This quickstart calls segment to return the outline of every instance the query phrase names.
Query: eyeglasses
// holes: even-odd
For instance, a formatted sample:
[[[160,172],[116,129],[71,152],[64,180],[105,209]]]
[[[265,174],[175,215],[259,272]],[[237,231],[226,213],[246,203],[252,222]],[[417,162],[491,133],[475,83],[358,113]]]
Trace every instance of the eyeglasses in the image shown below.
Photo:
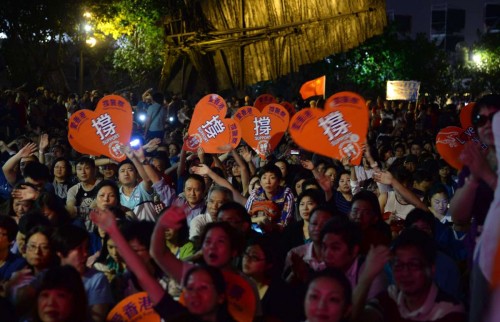
[[[251,261],[255,262],[264,261],[265,259],[266,258],[261,258],[255,255],[253,255],[247,252],[244,252],[243,256],[248,258]]]
[[[491,124],[493,118],[496,113],[492,113],[488,115],[483,115],[479,114],[474,117],[473,122],[477,127],[481,127],[484,126],[487,122],[489,120]]]
[[[425,266],[423,262],[419,260],[410,261],[406,263],[400,261],[394,260],[391,263],[391,264],[393,271],[398,272],[400,272],[406,269],[411,272],[414,272],[421,271],[424,267]]]
[[[38,245],[34,244],[28,244],[26,250],[32,252],[36,252],[40,250],[43,253],[48,253],[50,250],[50,248],[48,244],[42,244]]]

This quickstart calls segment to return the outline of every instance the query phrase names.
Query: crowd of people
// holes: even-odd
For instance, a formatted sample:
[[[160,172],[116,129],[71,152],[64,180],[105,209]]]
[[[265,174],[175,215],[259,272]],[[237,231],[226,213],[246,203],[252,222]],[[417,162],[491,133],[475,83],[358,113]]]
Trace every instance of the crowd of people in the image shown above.
[[[32,96],[13,90],[4,92],[0,98],[0,163],[0,197],[3,205],[0,216],[0,316],[2,321],[121,321],[119,316],[107,316],[112,307],[132,294],[147,292],[151,308],[166,321],[486,321],[491,315],[492,278],[482,263],[493,258],[496,225],[484,225],[497,214],[491,209],[497,184],[497,157],[494,138],[500,135],[500,128],[493,127],[493,116],[500,108],[500,96],[491,94],[478,99],[472,112],[473,129],[487,149],[472,141],[467,142],[459,158],[464,167],[458,172],[438,155],[434,138],[441,128],[459,124],[459,106],[377,100],[366,102],[370,113],[370,126],[361,164],[355,166],[348,157],[338,160],[307,152],[307,147],[297,147],[287,133],[274,151],[262,160],[244,141],[235,149],[220,155],[207,154],[201,147],[195,154],[182,149],[193,108],[177,97],[169,99],[148,89],[137,102],[131,94],[123,94],[134,107],[134,134],[143,138],[138,145],[121,147],[127,158],[119,163],[105,157],[80,155],[67,142],[67,118],[78,109],[94,109],[104,93],[94,92],[64,98],[41,88]],[[229,117],[239,106],[252,105],[251,97],[227,99]]]

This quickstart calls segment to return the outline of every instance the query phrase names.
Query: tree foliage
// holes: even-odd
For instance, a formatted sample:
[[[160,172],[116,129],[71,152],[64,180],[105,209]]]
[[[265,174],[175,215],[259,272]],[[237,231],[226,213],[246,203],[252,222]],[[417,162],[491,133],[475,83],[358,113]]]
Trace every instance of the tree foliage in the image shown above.
[[[163,20],[166,13],[176,8],[177,3],[173,1],[149,0],[123,0],[119,1],[94,1],[89,5],[89,9],[92,13],[92,22],[95,26],[96,35],[102,40],[111,39],[115,42],[115,49],[113,60],[114,66],[128,72],[134,80],[138,81],[150,72],[161,68],[163,60],[164,46],[164,37]]]
[[[484,34],[481,38],[474,46],[472,52],[472,60],[467,64],[468,70],[467,69],[468,75],[471,79],[470,87],[471,91],[474,96],[483,92],[500,92],[500,34],[496,33],[497,34]]]
[[[423,35],[419,35],[414,39],[406,38],[400,39],[394,30],[388,28],[384,34],[374,37],[356,48],[342,54],[333,55],[327,60],[336,67],[330,69],[330,73],[334,73],[331,77],[347,84],[355,85],[358,91],[367,93],[371,95],[385,95],[386,81],[391,80],[415,80],[421,82],[421,93],[427,93],[433,96],[446,94],[449,90],[452,82],[448,57],[444,51],[438,48]]]
[[[11,83],[19,85],[29,80],[37,85],[51,78],[60,78],[56,74],[61,75],[62,62],[67,50],[65,44],[75,33],[75,26],[79,17],[79,7],[70,1],[60,0],[4,0],[0,8],[0,31],[8,37],[2,42],[1,52]],[[64,78],[56,82],[65,84]]]

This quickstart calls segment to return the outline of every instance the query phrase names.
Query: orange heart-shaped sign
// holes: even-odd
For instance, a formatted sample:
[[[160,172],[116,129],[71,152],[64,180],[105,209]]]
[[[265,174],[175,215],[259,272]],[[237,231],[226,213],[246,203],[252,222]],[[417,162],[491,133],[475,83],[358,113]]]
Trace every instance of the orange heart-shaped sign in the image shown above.
[[[254,102],[254,107],[261,111],[268,105],[272,103],[277,103],[277,101],[273,95],[269,94],[263,94],[259,96],[258,96]]]
[[[463,129],[458,127],[453,126],[449,126],[440,130],[436,138],[436,148],[441,157],[450,165],[455,169],[460,170],[463,166],[463,165],[459,158],[464,148],[465,141],[461,141],[458,139],[463,131]]]
[[[129,322],[133,321],[150,322],[159,322],[161,321],[160,317],[153,308],[154,304],[153,303],[146,292],[140,292],[134,294],[127,297],[121,301],[109,312],[107,316],[106,321],[120,321]]]
[[[463,166],[462,162],[460,160],[460,155],[464,148],[465,142],[472,141],[480,145],[484,151],[488,148],[485,144],[481,143],[472,126],[464,130],[464,129],[454,126],[450,126],[440,130],[436,138],[436,148],[441,157],[450,165],[457,170],[461,170]]]
[[[358,94],[353,92],[344,91],[335,94],[331,96],[326,100],[325,105],[325,109],[331,109],[340,106],[357,108],[366,106],[366,103],[363,97]]]
[[[227,109],[227,105],[223,98],[216,94],[209,94],[204,97],[196,104],[188,132],[189,136],[184,147],[185,149],[194,151],[201,146],[206,153],[223,153],[235,148],[239,143],[241,139],[241,131],[237,122],[231,119],[224,119]]]
[[[462,128],[466,129],[472,126],[472,111],[475,105],[475,102],[471,102],[462,108],[460,112],[460,123],[462,127]]]
[[[242,137],[249,146],[263,159],[271,153],[278,144],[286,131],[288,127],[289,119],[288,111],[279,104],[273,103],[268,105],[261,111],[254,107],[249,106],[245,106],[237,110],[233,118],[239,123],[242,130]]]
[[[80,110],[72,114],[68,122],[68,139],[73,148],[80,153],[98,156],[103,155],[107,156],[117,161],[123,161],[126,157],[119,146],[128,144],[130,140],[132,128],[132,110],[128,101],[123,97],[116,95],[109,95],[102,98],[98,103],[95,111],[87,110]]]
[[[294,105],[286,101],[282,101],[282,102],[278,103],[287,109],[286,110],[288,111],[290,117],[291,117],[296,113],[296,109],[295,109]]]
[[[306,150],[336,159],[341,159],[345,157],[350,157],[351,163],[355,165],[359,165],[363,156],[362,148],[366,141],[366,135],[368,130],[369,114],[367,107],[359,104],[350,106],[338,105],[324,110],[315,108],[305,108],[295,114],[290,121],[289,132],[293,140],[301,147]]]

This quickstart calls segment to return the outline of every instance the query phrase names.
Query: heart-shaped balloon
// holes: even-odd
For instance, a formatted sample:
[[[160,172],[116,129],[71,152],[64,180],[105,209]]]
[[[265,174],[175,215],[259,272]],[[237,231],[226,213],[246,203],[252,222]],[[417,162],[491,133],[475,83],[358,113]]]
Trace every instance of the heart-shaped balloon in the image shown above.
[[[472,127],[467,128],[465,130],[459,127],[454,126],[450,126],[440,130],[436,138],[436,148],[441,157],[450,165],[457,170],[461,170],[463,166],[462,162],[460,160],[460,155],[464,149],[464,145],[469,141],[472,141],[480,145],[484,151],[488,148],[485,144],[481,143],[477,135]]]
[[[268,105],[261,111],[254,107],[249,106],[245,106],[237,110],[233,118],[239,123],[242,130],[242,137],[249,146],[263,159],[271,153],[278,144],[286,131],[288,127],[289,119],[288,111],[284,107],[279,104],[274,103]]]
[[[95,111],[87,110],[80,110],[72,114],[68,122],[68,138],[70,143],[75,150],[81,153],[97,156],[103,155],[120,162],[126,158],[125,154],[121,151],[121,145],[129,144],[132,130],[132,110],[128,101],[123,97],[116,95],[109,95],[102,98],[98,103]]]
[[[223,153],[228,151],[237,147],[241,139],[241,131],[237,122],[232,119],[224,119],[228,108],[223,98],[216,94],[209,94],[204,97],[196,104],[188,132],[189,136],[184,147],[185,149],[194,151],[201,146],[206,153]]]
[[[363,156],[362,148],[366,141],[366,136],[368,129],[369,115],[367,107],[359,104],[345,106],[341,105],[327,108],[324,110],[316,108],[305,108],[295,114],[290,121],[289,132],[293,140],[303,149],[329,157],[337,159],[341,159],[345,157],[350,157],[351,163],[355,165],[359,165]]]
[[[270,94],[263,94],[259,96],[258,96],[254,102],[254,107],[255,107],[260,111],[261,111],[268,105],[272,103],[277,103],[277,102],[274,96]]]

